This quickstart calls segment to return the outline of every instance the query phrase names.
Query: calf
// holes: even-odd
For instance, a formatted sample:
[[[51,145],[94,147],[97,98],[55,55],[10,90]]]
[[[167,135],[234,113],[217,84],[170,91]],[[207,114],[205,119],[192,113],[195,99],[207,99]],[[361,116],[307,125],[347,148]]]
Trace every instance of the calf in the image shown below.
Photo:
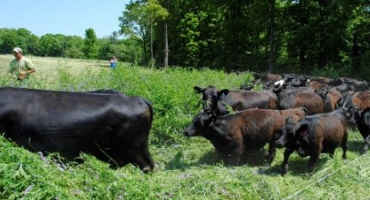
[[[342,108],[329,113],[307,116],[301,121],[297,123],[291,122],[288,121],[282,132],[283,133],[280,138],[276,141],[276,145],[279,147],[285,146],[284,159],[282,167],[282,174],[286,173],[288,169],[288,160],[290,155],[296,150],[301,157],[310,156],[309,164],[309,168],[312,169],[319,158],[320,153],[329,153],[332,158],[335,150],[338,146],[341,146],[343,150],[343,158],[346,159],[347,141],[347,128],[349,124],[353,119],[353,112],[344,110]]]
[[[217,115],[227,114],[229,111],[227,107],[229,106],[235,111],[239,111],[244,110],[250,108],[266,108],[273,109],[277,108],[277,99],[276,95],[272,92],[266,91],[261,92],[249,91],[241,90],[231,91],[227,89],[224,89],[220,91],[213,86],[209,86],[206,88],[201,88],[195,85],[194,89],[197,93],[201,93],[203,102],[203,110],[212,112]]]
[[[250,109],[240,112],[223,116],[214,116],[206,112],[202,112],[195,117],[190,125],[185,129],[184,134],[187,136],[202,136],[209,140],[213,144],[217,151],[226,156],[227,161],[238,164],[243,153],[247,150],[254,149],[254,150],[262,148],[267,143],[269,143],[268,163],[270,164],[273,160],[275,155],[275,142],[276,136],[281,130],[284,127],[286,118],[290,117],[296,121],[302,119],[305,115],[305,110],[302,108],[297,108],[295,109],[284,110],[254,109]]]

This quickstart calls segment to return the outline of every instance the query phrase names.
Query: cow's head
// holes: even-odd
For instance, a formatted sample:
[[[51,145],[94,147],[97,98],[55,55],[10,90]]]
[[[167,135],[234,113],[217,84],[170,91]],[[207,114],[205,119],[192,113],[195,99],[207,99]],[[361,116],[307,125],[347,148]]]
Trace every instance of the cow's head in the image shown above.
[[[362,111],[358,111],[356,114],[356,116],[357,122],[362,124],[369,128],[370,126],[370,108],[368,108],[361,112]]]
[[[354,105],[352,99],[352,93],[348,93],[340,99],[339,99],[337,103],[336,108],[341,110],[342,112],[342,113],[349,123],[355,124],[357,120],[356,120],[361,114],[360,108],[357,107],[357,105]]]
[[[314,142],[310,136],[309,130],[310,128],[310,124],[308,123],[303,123],[298,126],[295,126],[293,133],[294,138],[291,142],[297,147],[297,151],[300,156],[304,157],[308,155],[309,155],[308,149],[309,150],[311,146],[312,148],[312,142]]]
[[[195,86],[194,89],[196,92],[202,94],[203,111],[206,112],[212,112],[218,114],[219,114],[220,109],[218,106],[218,105],[222,105],[224,103],[223,100],[229,93],[230,92],[228,89],[218,90],[213,86],[209,86],[206,88],[201,88],[197,86]],[[222,106],[221,107],[221,112],[225,111],[224,110]]]
[[[200,113],[194,117],[192,122],[184,131],[184,135],[189,137],[196,136],[201,136],[207,133],[208,130],[211,123],[214,119],[214,117],[211,113],[207,112],[202,112]]]
[[[329,92],[329,88],[327,87],[322,87],[320,88],[319,88],[316,92],[321,98],[325,100],[326,99]]]

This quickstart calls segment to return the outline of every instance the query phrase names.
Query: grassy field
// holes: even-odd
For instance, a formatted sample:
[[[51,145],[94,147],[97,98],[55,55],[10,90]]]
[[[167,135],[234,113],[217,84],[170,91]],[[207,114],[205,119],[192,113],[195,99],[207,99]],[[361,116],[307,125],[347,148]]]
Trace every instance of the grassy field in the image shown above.
[[[187,70],[180,68],[172,68],[165,70],[143,68],[122,63],[117,70],[110,70],[103,61],[91,61],[56,58],[31,58],[38,72],[25,83],[19,84],[6,73],[11,56],[0,56],[0,86],[14,86],[71,91],[83,91],[99,89],[116,89],[128,95],[142,96],[153,102],[155,116],[150,138],[150,151],[156,163],[155,173],[143,174],[138,168],[128,165],[117,170],[110,169],[108,165],[86,154],[80,155],[86,162],[78,165],[72,162],[62,165],[57,154],[50,155],[45,159],[18,146],[0,136],[0,199],[170,199],[337,199],[370,199],[370,153],[361,156],[362,139],[358,132],[350,132],[348,160],[341,160],[342,150],[338,149],[333,159],[326,155],[322,155],[318,166],[313,173],[306,170],[308,158],[301,158],[295,154],[291,156],[288,174],[283,177],[279,174],[283,151],[279,150],[271,168],[266,167],[261,159],[263,152],[250,153],[243,166],[225,166],[218,158],[211,144],[203,138],[185,138],[182,134],[184,127],[191,122],[192,117],[200,111],[199,96],[193,92],[193,85],[205,86],[214,85],[220,88],[238,88],[240,84],[250,81],[252,77],[248,74],[226,74],[221,71],[205,70]]]

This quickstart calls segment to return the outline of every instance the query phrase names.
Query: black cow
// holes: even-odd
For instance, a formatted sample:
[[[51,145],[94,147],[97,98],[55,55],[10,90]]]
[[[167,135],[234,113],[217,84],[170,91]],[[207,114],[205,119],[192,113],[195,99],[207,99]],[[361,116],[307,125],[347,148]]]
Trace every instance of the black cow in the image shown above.
[[[90,153],[100,159],[121,166],[130,163],[138,166],[145,172],[153,170],[154,165],[148,149],[148,139],[153,117],[152,108],[151,104],[143,98],[137,97],[129,97],[115,91],[109,90],[105,90],[86,92],[66,92],[12,88],[0,88],[0,131],[5,133],[6,137],[27,148],[32,151],[53,152],[59,152],[67,158],[73,158],[79,155],[80,152]]]

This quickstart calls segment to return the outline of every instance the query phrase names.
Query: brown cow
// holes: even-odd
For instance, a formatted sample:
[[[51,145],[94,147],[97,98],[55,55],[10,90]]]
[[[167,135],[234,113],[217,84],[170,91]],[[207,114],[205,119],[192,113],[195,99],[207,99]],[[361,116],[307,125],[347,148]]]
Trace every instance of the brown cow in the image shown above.
[[[217,151],[223,154],[227,159],[227,161],[238,164],[245,150],[256,150],[262,148],[267,143],[269,143],[268,163],[271,164],[275,155],[275,142],[285,124],[286,118],[291,117],[297,122],[305,116],[305,108],[294,108],[296,109],[282,110],[256,109],[249,109],[244,111],[222,116],[213,116],[209,113],[205,112],[200,113],[194,118],[192,123],[185,129],[184,134],[187,136],[202,136],[209,140],[213,144]]]
[[[282,167],[282,174],[286,174],[288,167],[288,160],[291,153],[295,152],[296,150],[301,157],[310,156],[309,164],[309,168],[312,169],[319,158],[320,153],[329,153],[332,158],[335,150],[338,146],[341,146],[343,150],[343,159],[346,159],[347,141],[347,128],[353,121],[353,117],[354,113],[350,111],[342,109],[338,109],[330,113],[319,114],[308,116],[296,124],[287,123],[285,130],[283,129],[283,134],[276,142],[276,146],[285,146],[284,159]]]
[[[212,112],[218,115],[226,114],[229,112],[228,107],[230,107],[235,111],[239,111],[244,110],[250,108],[260,108],[277,109],[277,96],[273,92],[267,91],[257,92],[253,91],[239,90],[232,90],[224,89],[219,91],[213,86],[209,86],[206,88],[201,88],[195,85],[194,89],[197,93],[201,93],[203,102],[203,110]]]
[[[300,87],[302,88],[294,88],[283,90],[282,92],[278,93],[279,104],[279,108],[282,109],[287,109],[292,108],[303,107],[307,108],[309,114],[323,113],[324,109],[324,103],[321,97],[312,90],[312,88],[304,87]]]

